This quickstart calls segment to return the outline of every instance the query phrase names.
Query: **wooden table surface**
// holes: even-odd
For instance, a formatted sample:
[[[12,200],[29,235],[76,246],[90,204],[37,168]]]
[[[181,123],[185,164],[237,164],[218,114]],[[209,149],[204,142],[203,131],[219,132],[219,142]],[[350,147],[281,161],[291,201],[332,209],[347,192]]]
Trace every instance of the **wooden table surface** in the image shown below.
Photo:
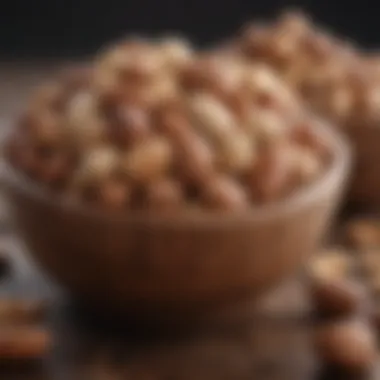
[[[117,327],[111,322],[98,321],[93,314],[63,295],[50,281],[43,277],[28,258],[27,253],[8,223],[6,203],[0,199],[0,248],[10,252],[12,263],[11,275],[0,282],[0,295],[9,295],[30,298],[38,297],[50,300],[50,313],[45,323],[53,332],[55,345],[47,357],[32,365],[0,366],[0,380],[53,380],[58,379],[77,380],[119,380],[123,379],[140,380],[241,380],[249,379],[278,380],[336,379],[363,378],[356,375],[352,376],[333,374],[317,377],[319,366],[312,352],[310,341],[313,325],[303,318],[308,307],[305,290],[298,281],[291,281],[253,307],[244,305],[248,318],[243,323],[215,326],[199,329],[183,329],[179,331],[167,327],[162,330],[134,326],[125,321],[122,326]],[[10,62],[0,65],[0,117],[11,120],[28,97],[33,87],[60,67],[63,63],[55,62],[47,63],[19,64]],[[373,379],[380,378],[373,373],[364,378]]]

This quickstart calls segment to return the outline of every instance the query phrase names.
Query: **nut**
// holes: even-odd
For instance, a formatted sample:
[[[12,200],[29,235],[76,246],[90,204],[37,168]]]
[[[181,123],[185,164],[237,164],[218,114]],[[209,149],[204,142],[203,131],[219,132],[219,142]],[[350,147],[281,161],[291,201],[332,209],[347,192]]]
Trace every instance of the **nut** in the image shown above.
[[[170,169],[173,162],[173,150],[171,145],[167,139],[163,137],[153,137],[134,147],[121,158],[120,165],[121,171],[134,181],[144,183],[150,182],[167,174]]]
[[[351,245],[356,249],[361,250],[365,250],[380,247],[380,224],[377,220],[359,219],[361,220],[352,221],[347,225],[345,234],[348,242]]]
[[[47,354],[52,344],[52,338],[50,332],[45,329],[29,326],[4,326],[0,328],[0,360],[32,360],[41,358]]]
[[[203,190],[204,198],[206,204],[212,208],[223,210],[233,210],[231,211],[247,209],[246,208],[248,204],[248,200],[246,195],[242,187],[237,183],[228,177],[224,176],[220,176],[210,179],[209,181],[202,190]]]
[[[111,178],[106,180],[99,184],[99,190],[98,188],[99,195],[97,199],[97,203],[101,206],[106,209],[115,210],[119,210],[123,208],[130,203],[131,196],[131,190],[126,183],[120,180]]]
[[[13,326],[23,324],[41,322],[44,318],[46,316],[48,305],[45,300],[39,300],[35,299],[31,300],[27,299],[5,298],[0,298],[0,324],[3,326],[8,324]]]
[[[147,190],[147,204],[149,209],[160,211],[166,211],[178,208],[183,202],[183,197],[184,195],[180,184],[173,180],[167,179],[163,179],[159,181],[151,184],[150,184]]]
[[[315,279],[311,285],[311,292],[313,301],[317,312],[323,315],[330,316],[348,316],[356,313],[365,305],[366,295],[364,287],[356,282],[339,279],[334,280],[328,279]]]
[[[346,369],[356,371],[360,371],[369,369],[376,363],[377,357],[376,341],[374,333],[368,325],[360,321],[345,321],[326,325],[321,327],[317,330],[315,342],[317,351],[319,355],[325,362]]]
[[[354,266],[353,258],[349,256],[348,252],[342,249],[338,248],[331,248],[323,251],[314,256],[309,263],[309,269],[312,277],[322,281],[329,281],[342,280],[348,278],[351,274],[353,270]]]

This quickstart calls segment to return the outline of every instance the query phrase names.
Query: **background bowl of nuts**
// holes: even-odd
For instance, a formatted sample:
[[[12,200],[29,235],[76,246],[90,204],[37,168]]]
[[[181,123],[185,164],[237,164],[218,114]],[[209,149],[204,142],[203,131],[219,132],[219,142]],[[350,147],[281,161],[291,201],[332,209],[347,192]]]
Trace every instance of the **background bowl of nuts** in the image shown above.
[[[101,53],[89,67],[68,72],[38,90],[7,140],[4,182],[19,230],[37,263],[70,292],[96,305],[105,305],[117,311],[130,312],[199,314],[244,297],[255,297],[294,273],[301,267],[306,257],[315,250],[340,198],[348,172],[350,157],[346,142],[338,133],[304,112],[292,92],[269,70],[262,66],[247,66],[238,60],[195,52],[183,42],[168,40],[153,42],[130,40],[116,45]]]
[[[340,129],[348,138],[354,148],[355,162],[348,194],[348,200],[371,206],[377,206],[380,200],[379,161],[379,151],[380,137],[379,130],[380,118],[379,103],[380,85],[378,53],[369,53],[360,49],[352,42],[336,36],[325,29],[313,23],[306,15],[296,12],[285,12],[272,22],[262,23],[253,23],[243,29],[234,42],[228,45],[227,49],[230,53],[239,55],[255,64],[259,61],[269,65],[299,94],[312,111],[325,118],[334,126]]]

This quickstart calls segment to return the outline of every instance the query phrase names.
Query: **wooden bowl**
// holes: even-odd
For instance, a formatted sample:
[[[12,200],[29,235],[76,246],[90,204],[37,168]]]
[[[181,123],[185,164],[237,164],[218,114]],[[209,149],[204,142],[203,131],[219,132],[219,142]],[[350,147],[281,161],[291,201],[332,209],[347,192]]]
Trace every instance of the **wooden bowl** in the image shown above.
[[[311,186],[278,203],[253,208],[238,214],[205,211],[189,212],[163,216],[136,212],[122,215],[108,214],[73,203],[62,197],[51,193],[26,179],[6,164],[4,183],[19,231],[36,262],[69,292],[97,306],[119,312],[150,313],[181,316],[200,315],[240,299],[259,296],[295,273],[302,266],[309,254],[315,250],[340,200],[350,164],[350,153],[346,142],[338,133],[330,128],[321,128],[319,132],[331,142],[333,153],[332,163],[321,178]]]

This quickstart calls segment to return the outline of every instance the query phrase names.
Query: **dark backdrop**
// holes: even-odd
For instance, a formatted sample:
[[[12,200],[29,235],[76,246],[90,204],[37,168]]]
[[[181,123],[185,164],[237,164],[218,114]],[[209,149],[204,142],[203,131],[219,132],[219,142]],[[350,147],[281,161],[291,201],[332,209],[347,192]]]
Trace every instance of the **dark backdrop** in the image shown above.
[[[98,46],[114,38],[130,33],[141,33],[152,35],[175,31],[185,34],[199,44],[208,44],[220,39],[237,29],[239,25],[254,17],[269,16],[288,6],[297,6],[313,14],[316,20],[330,27],[339,33],[348,36],[369,47],[380,45],[380,24],[378,20],[378,0],[349,2],[333,0],[314,0],[296,1],[272,0],[120,0],[0,0],[0,52],[1,56],[30,55],[35,56],[80,55],[94,52]]]

